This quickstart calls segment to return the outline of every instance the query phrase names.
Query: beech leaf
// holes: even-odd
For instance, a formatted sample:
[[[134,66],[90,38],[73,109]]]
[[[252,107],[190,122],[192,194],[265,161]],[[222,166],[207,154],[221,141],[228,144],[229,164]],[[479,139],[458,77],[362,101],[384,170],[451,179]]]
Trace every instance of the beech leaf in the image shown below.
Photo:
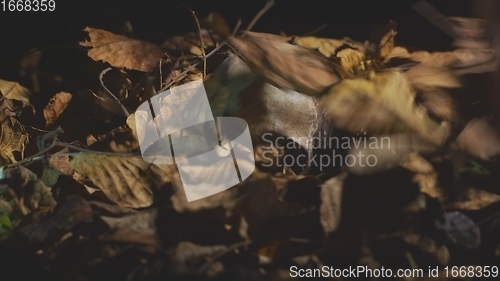
[[[4,98],[13,100],[17,100],[22,102],[24,106],[27,106],[31,105],[29,100],[31,95],[31,92],[17,82],[12,81],[2,80],[0,78],[0,90]]]
[[[81,46],[89,47],[88,54],[89,57],[96,61],[100,60],[108,63],[115,67],[141,71],[146,72],[159,63],[163,56],[164,52],[158,45],[148,42],[129,38],[125,36],[114,34],[108,31],[87,27],[83,30],[88,33],[90,40],[88,41],[80,42]]]
[[[262,76],[270,83],[280,88],[294,90],[301,93],[316,96],[321,91],[329,86],[339,82],[341,78],[330,61],[321,55],[301,46],[293,45],[286,42],[286,38],[276,35],[251,32],[245,32],[245,37],[229,37],[228,42],[237,52],[257,75]]]
[[[93,153],[79,153],[74,156],[71,162],[74,170],[78,173],[88,177],[104,194],[108,199],[121,206],[134,208],[149,207],[153,202],[153,191],[156,186],[158,188],[170,181],[170,176],[174,173],[175,169],[173,165],[154,165],[146,162],[139,156],[134,156],[112,155]]]

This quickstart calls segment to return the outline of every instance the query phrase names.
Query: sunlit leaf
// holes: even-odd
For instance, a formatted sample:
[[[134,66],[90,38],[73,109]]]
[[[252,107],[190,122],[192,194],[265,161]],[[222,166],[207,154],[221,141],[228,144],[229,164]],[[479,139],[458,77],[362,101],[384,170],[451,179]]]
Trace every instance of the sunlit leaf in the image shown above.
[[[86,176],[112,201],[121,206],[136,208],[150,206],[153,202],[153,191],[157,188],[159,188],[170,181],[170,176],[175,170],[174,166],[166,165],[154,165],[146,162],[139,156],[132,156],[112,155],[85,153],[79,153],[74,156],[72,160],[73,169],[80,174]]]
[[[131,69],[146,72],[159,63],[164,53],[160,47],[152,43],[126,37],[126,36],[114,34],[104,30],[87,27],[83,30],[88,33],[90,40],[88,41],[80,42],[81,46],[89,47],[88,56],[94,60],[98,61],[100,60],[108,63],[115,67]]]

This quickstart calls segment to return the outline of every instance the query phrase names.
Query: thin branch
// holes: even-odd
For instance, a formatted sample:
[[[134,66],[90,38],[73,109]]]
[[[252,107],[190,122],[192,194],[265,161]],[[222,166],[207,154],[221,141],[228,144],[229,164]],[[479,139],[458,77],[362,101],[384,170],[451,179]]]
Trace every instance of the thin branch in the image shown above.
[[[126,117],[130,116],[129,115],[129,113],[127,110],[117,97],[105,86],[103,79],[105,74],[114,68],[109,67],[100,72],[99,79],[101,85],[106,92],[119,104],[122,110]]]
[[[232,33],[233,37],[237,32],[241,26],[242,25],[242,21],[241,18],[238,18],[238,20],[235,27],[234,28]]]
[[[275,1],[276,0],[266,0],[266,4],[264,6],[257,14],[252,20],[246,30],[249,31],[250,31],[260,18],[274,5]]]

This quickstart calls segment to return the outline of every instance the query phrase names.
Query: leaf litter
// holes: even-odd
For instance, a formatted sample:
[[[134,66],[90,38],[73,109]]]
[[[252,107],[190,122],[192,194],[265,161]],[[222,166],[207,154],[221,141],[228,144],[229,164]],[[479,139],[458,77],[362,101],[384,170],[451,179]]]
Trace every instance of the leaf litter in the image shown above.
[[[27,88],[14,81],[0,80],[1,102],[0,234],[1,260],[6,262],[17,250],[40,277],[59,276],[54,280],[155,280],[159,279],[192,280],[234,280],[246,277],[255,280],[289,280],[289,266],[320,270],[323,264],[339,268],[354,266],[426,269],[430,266],[499,265],[500,196],[499,159],[500,133],[491,122],[491,111],[474,115],[466,114],[471,105],[463,103],[458,94],[473,95],[475,86],[466,84],[468,74],[498,72],[490,64],[494,54],[492,45],[474,41],[482,34],[477,21],[460,18],[448,19],[455,33],[457,49],[445,52],[417,51],[398,45],[396,26],[392,22],[377,42],[358,42],[350,38],[325,38],[232,30],[222,15],[214,12],[201,20],[200,29],[165,39],[159,44],[91,27],[83,29],[89,39],[80,42],[93,62],[106,67],[92,78],[101,82],[98,87],[68,90],[47,86],[40,75],[31,76],[33,83]],[[236,116],[247,120],[254,145],[256,168],[249,178],[229,189],[203,199],[187,202],[176,165],[147,164],[140,156],[134,111],[140,104],[163,90],[203,78],[214,116]],[[378,160],[376,165],[347,164],[325,166],[309,160],[305,166],[286,162],[289,158],[331,156],[332,151],[345,155],[374,155]],[[31,56],[21,57],[22,75],[39,73],[41,52],[35,50]],[[356,147],[327,146],[326,136],[352,140]],[[218,173],[216,167],[193,166],[189,171],[210,177]],[[391,147],[366,147],[359,144],[367,140],[390,140]],[[15,279],[15,271],[4,274]],[[31,106],[36,110],[29,112],[22,109]]]

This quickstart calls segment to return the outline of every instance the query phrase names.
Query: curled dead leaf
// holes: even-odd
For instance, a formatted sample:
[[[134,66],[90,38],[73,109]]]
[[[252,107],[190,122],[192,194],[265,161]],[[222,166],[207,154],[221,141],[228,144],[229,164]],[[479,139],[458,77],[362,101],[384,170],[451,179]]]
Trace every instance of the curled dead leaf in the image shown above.
[[[51,191],[35,174],[26,168],[19,166],[18,167],[0,170],[0,190],[4,190],[3,197],[11,204],[14,214],[18,217],[24,216],[36,210],[45,209],[41,211],[50,211],[55,207],[56,202],[52,196]]]
[[[101,60],[110,64],[115,67],[136,70],[146,72],[159,63],[164,54],[162,48],[152,43],[135,39],[132,39],[122,35],[118,35],[104,30],[87,27],[83,30],[88,33],[90,40],[88,41],[80,42],[81,46],[89,47],[88,56],[94,60],[98,61]]]
[[[67,107],[71,100],[72,96],[70,93],[64,92],[60,92],[51,98],[51,99],[44,109],[44,115],[46,122],[47,126],[55,122],[57,119]]]
[[[24,150],[26,145],[28,141],[28,135],[25,130],[24,126],[16,119],[12,117],[6,116],[1,120],[0,131],[0,147],[1,151],[0,158],[0,163],[12,163],[24,158]],[[14,152],[20,153],[20,157],[15,157]]]

